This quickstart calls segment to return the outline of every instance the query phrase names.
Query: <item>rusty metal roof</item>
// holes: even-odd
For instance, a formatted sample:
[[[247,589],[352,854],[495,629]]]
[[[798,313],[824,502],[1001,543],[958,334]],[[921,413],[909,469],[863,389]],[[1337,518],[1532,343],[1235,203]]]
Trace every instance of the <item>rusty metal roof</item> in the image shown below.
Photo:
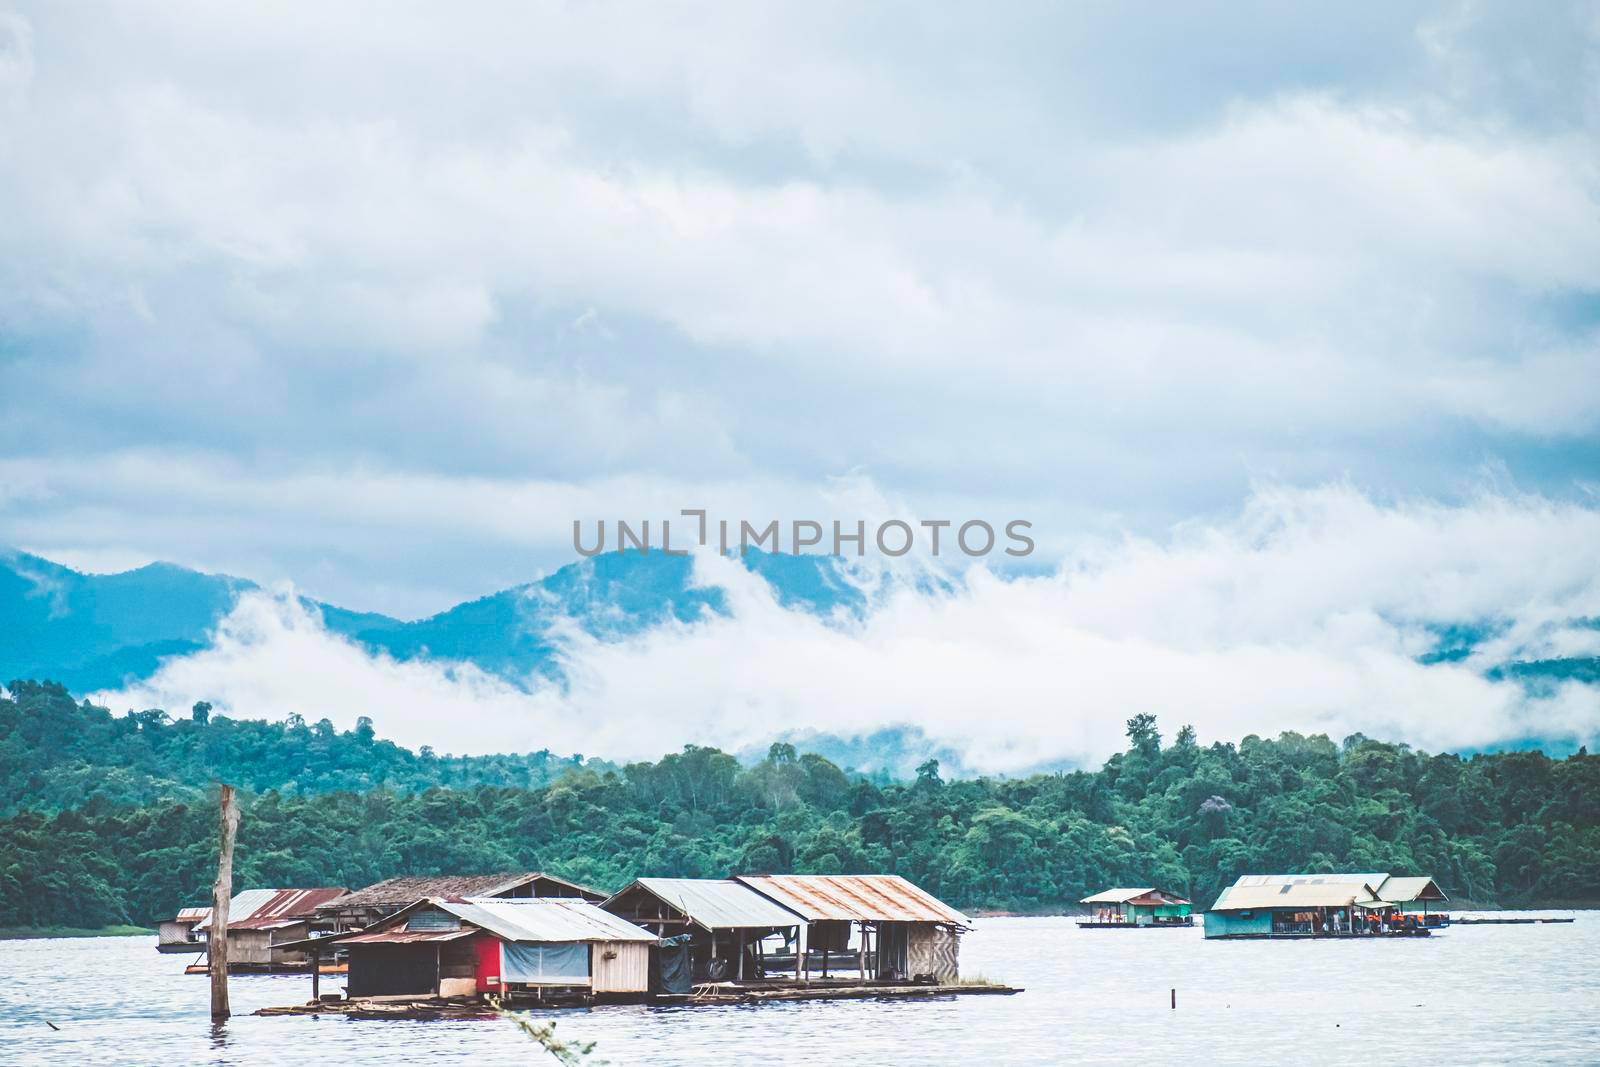
[[[192,923],[202,922],[210,917],[211,907],[191,907],[180,909],[177,913],[173,921],[181,923],[187,922]]]
[[[341,896],[318,906],[324,911],[370,907],[400,907],[428,898],[496,897],[508,894],[540,881],[549,882],[575,896],[594,901],[604,900],[605,895],[589,888],[543,872],[525,872],[471,875],[405,876],[392,878]]]
[[[740,876],[737,880],[812,922],[822,920],[932,922],[950,924],[968,928],[973,924],[969,918],[898,875],[774,875],[770,876]]]
[[[290,925],[311,918],[318,906],[346,894],[347,890],[342,887],[291,889],[257,889],[241,891],[230,900],[228,926],[230,930],[269,929]],[[210,909],[205,909],[206,915],[195,929],[207,930],[211,924]]]
[[[443,942],[476,936],[482,932],[477,927],[466,927],[457,929],[412,931],[404,929],[388,929],[376,932],[344,936],[337,939],[342,944],[372,944],[389,943],[400,944],[434,942]]]
[[[1110,904],[1115,903],[1119,904],[1156,891],[1152,886],[1141,888],[1113,888],[1081,899],[1079,903],[1090,904],[1103,903]]]
[[[1177,894],[1151,887],[1143,888],[1114,888],[1080,899],[1081,904],[1134,904],[1144,906],[1181,905],[1192,903]]]

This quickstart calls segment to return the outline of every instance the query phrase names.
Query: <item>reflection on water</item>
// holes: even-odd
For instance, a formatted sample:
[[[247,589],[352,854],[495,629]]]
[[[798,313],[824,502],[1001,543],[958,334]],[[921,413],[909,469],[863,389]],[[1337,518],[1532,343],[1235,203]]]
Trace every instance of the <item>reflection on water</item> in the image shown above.
[[[598,1041],[597,1056],[613,1064],[710,1065],[768,1061],[791,1064],[1053,1064],[1066,1062],[1281,1063],[1396,1063],[1600,1062],[1600,914],[1582,914],[1572,925],[1457,927],[1429,939],[1203,943],[1200,928],[1154,931],[1080,930],[1068,919],[989,919],[963,941],[963,970],[1028,987],[1016,997],[965,997],[923,1002],[842,1002],[658,1009],[622,1006],[554,1013],[562,1036]],[[418,1022],[360,1021],[330,1017],[254,1018],[255,1007],[307,1000],[310,980],[294,976],[241,976],[231,982],[235,1018],[212,1027],[206,978],[181,974],[186,957],[157,955],[151,938],[0,942],[0,1063],[218,1064],[395,1062],[534,1063],[536,1048],[499,1020]]]

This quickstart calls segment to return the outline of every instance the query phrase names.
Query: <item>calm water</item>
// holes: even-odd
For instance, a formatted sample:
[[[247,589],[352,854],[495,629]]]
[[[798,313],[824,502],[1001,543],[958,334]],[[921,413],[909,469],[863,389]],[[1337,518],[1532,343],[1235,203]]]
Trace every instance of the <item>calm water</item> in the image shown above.
[[[1028,987],[1015,997],[971,997],[913,1003],[838,1002],[741,1007],[656,1009],[632,1006],[558,1012],[558,1033],[598,1041],[596,1057],[613,1064],[687,1065],[750,1064],[1050,1064],[1079,1062],[1439,1064],[1527,1062],[1600,1063],[1600,913],[1582,913],[1572,925],[1456,927],[1430,939],[1310,943],[1203,942],[1200,931],[1079,931],[1068,918],[988,919],[963,942],[963,970]],[[310,996],[307,977],[242,976],[232,982],[236,1017],[214,1031],[207,1014],[207,981],[180,973],[189,956],[159,956],[149,938],[0,941],[0,1062],[7,1064],[368,1063],[414,1061],[484,1064],[539,1063],[536,1047],[500,1020],[420,1023],[316,1018],[255,1018],[246,1014],[259,1006],[300,1002]],[[1172,987],[1178,989],[1178,1009],[1168,1007]]]

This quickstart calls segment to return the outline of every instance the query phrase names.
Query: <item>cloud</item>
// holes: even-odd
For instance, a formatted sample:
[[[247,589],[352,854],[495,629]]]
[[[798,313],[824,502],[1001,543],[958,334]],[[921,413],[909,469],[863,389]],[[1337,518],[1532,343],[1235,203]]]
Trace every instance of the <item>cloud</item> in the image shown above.
[[[1492,746],[1529,737],[1591,741],[1600,735],[1600,688],[1569,682],[1537,695],[1482,673],[1497,664],[1551,652],[1595,649],[1590,619],[1600,616],[1600,510],[1531,496],[1487,495],[1459,507],[1410,500],[1384,504],[1344,485],[1313,490],[1263,488],[1228,522],[1188,524],[1163,540],[1127,539],[1079,552],[1052,575],[1004,579],[977,567],[937,594],[901,581],[862,619],[826,619],[781,607],[761,579],[716,556],[697,558],[698,579],[726,590],[729,615],[664,625],[624,642],[599,641],[574,628],[560,634],[567,684],[523,690],[455,664],[391,662],[330,636],[283,594],[246,597],[208,650],[169,662],[147,684],[100,698],[114,707],[181,706],[205,698],[234,714],[275,717],[294,712],[348,726],[359,713],[373,716],[381,733],[409,743],[471,751],[540,747],[618,758],[652,758],[692,740],[737,749],[801,727],[854,736],[891,724],[913,723],[981,769],[1016,772],[1049,761],[1093,763],[1120,746],[1124,720],[1137,712],[1155,712],[1168,732],[1192,722],[1206,741],[1291,729],[1340,737],[1356,731],[1434,749]],[[1422,664],[1441,626],[1464,623],[1498,631],[1465,661]]]
[[[1309,486],[1344,477],[1378,494],[1461,499],[1482,460],[1502,461],[1518,483],[1559,498],[1592,469],[1600,444],[1600,111],[1599,24],[1586,4],[1552,5],[1539,20],[1508,20],[1476,5],[1349,5],[1308,30],[1302,17],[1266,10],[1024,8],[978,14],[826,4],[730,12],[718,6],[488,5],[465,14],[389,4],[264,13],[202,5],[31,6],[0,21],[0,443],[17,476],[0,480],[0,540],[59,553],[156,556],[286,578],[354,605],[420,613],[563,560],[559,540],[502,539],[482,499],[500,487],[550,486],[554,502],[636,487],[632,513],[666,496],[761,496],[764,510],[805,511],[833,477],[862,470],[922,512],[1036,515],[1054,553],[1069,550],[1082,531],[1150,534],[1186,517],[1224,515],[1260,480]],[[281,488],[319,484],[341,499],[381,502],[358,520]],[[155,469],[138,495],[114,479],[135,461]],[[183,535],[185,522],[226,527],[226,541]],[[415,507],[390,503],[402,484],[435,496]],[[108,489],[79,475],[112,468]]]

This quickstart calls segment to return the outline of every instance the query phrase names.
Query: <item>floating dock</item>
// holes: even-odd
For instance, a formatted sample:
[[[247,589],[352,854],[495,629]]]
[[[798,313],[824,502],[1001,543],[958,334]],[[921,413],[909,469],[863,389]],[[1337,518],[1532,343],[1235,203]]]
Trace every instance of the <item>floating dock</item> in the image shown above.
[[[1493,924],[1497,925],[1520,924],[1566,924],[1574,922],[1574,917],[1510,917],[1508,918],[1453,918],[1452,925],[1478,925]]]
[[[278,963],[268,964],[231,962],[228,967],[229,975],[260,974],[288,975],[293,974],[310,974],[312,969],[309,961],[304,963]],[[322,975],[345,975],[348,970],[347,963],[321,963],[317,972]],[[184,973],[188,975],[205,975],[210,973],[208,962],[195,962],[186,966]]]
[[[641,999],[642,1003],[678,1007],[825,1000],[903,1000],[975,995],[1007,996],[1024,992],[1023,988],[997,984],[854,984],[758,987],[731,983],[700,984],[689,994],[661,994]],[[261,1016],[338,1015],[361,1019],[392,1019],[413,1020],[492,1017],[496,1012],[478,997],[422,997],[400,996],[345,999],[332,996],[302,1004],[261,1008],[253,1014]],[[583,996],[546,997],[541,1000],[521,997],[507,1008],[588,1006],[595,998]]]

